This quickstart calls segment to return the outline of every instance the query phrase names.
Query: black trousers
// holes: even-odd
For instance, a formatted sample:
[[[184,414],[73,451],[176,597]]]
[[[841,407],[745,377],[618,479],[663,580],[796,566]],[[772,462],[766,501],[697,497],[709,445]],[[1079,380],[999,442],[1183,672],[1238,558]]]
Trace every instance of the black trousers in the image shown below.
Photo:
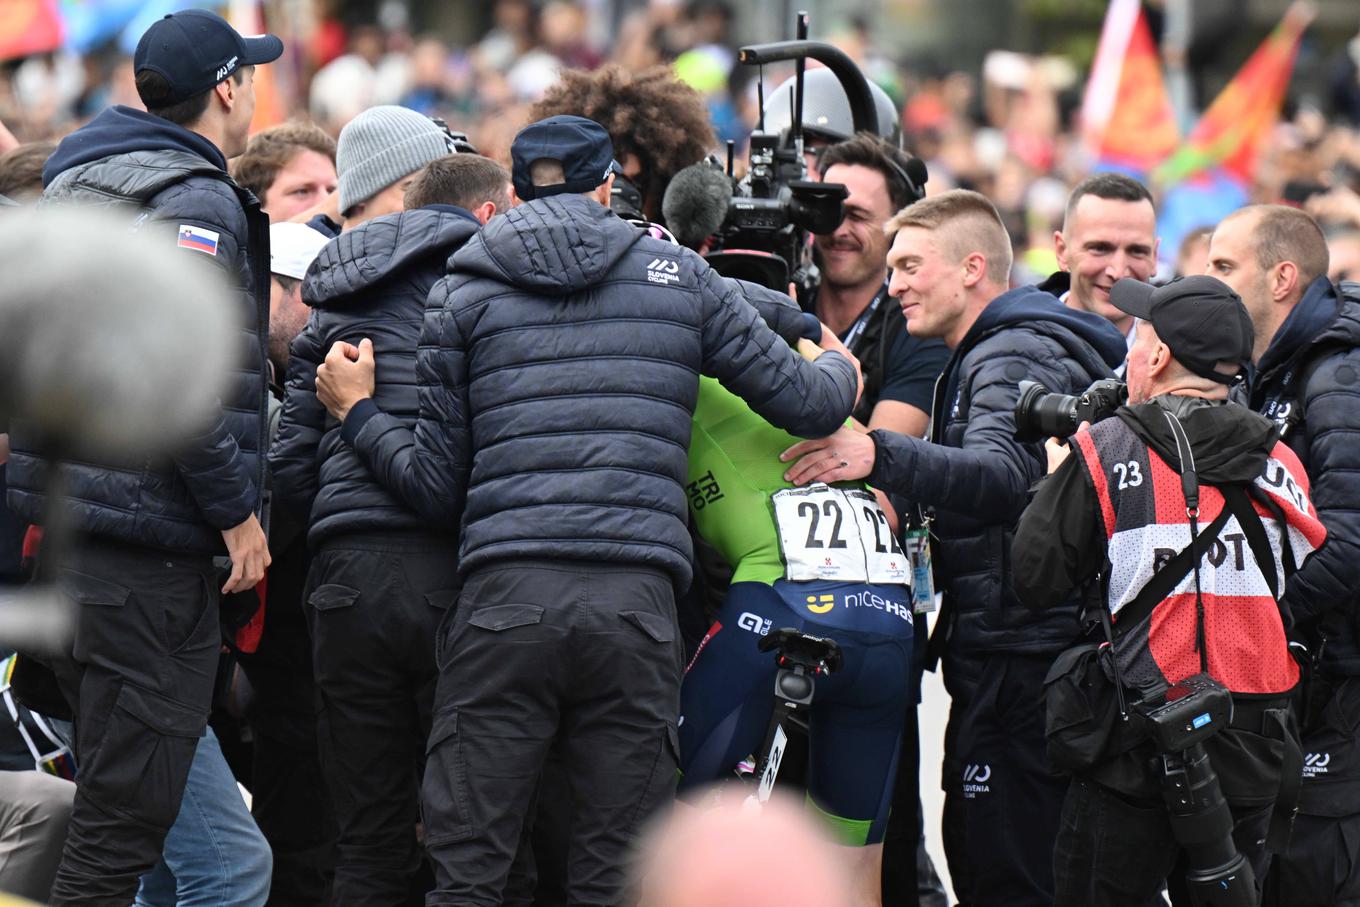
[[[312,660],[311,642],[303,605],[307,565],[305,541],[299,532],[291,544],[279,545],[281,519],[276,518],[270,532],[273,561],[269,569],[266,616],[258,651],[238,657],[252,690],[245,717],[253,736],[251,772],[252,814],[274,853],[269,904],[281,907],[324,907],[329,904],[338,831],[320,764],[318,748],[318,707]]]
[[[1328,678],[1324,675],[1314,681],[1332,686],[1318,720],[1301,735],[1305,758],[1301,797],[1289,848],[1273,860],[1266,880],[1263,904],[1270,907],[1360,907],[1360,677]]]
[[[1041,695],[1043,680],[1053,659],[1049,656],[996,653],[974,661],[953,657],[946,661],[946,682],[954,699],[946,732],[942,785],[945,789],[944,844],[956,893],[961,907],[1049,907],[1053,897],[1053,848],[1067,782],[1052,773],[1047,763]]]
[[[67,840],[50,899],[53,905],[126,905],[132,903],[141,875],[156,864],[165,838],[178,813],[197,741],[206,728],[219,649],[218,588],[210,556],[189,557],[106,541],[92,541],[78,547],[59,571],[59,582],[77,604],[76,629],[70,654],[52,665],[75,716],[75,755],[80,772]]]
[[[614,905],[622,902],[628,851],[640,824],[673,797],[678,762],[675,724],[679,708],[681,652],[671,579],[648,568],[589,562],[507,561],[480,569],[468,577],[439,654],[440,676],[422,798],[427,847],[435,866],[437,888],[426,904],[489,907],[500,904],[547,754],[555,740],[560,743],[572,814],[568,862],[568,903],[575,905]]]
[[[419,778],[422,770],[436,677],[434,654],[435,629],[457,595],[456,554],[449,539],[409,534],[346,536],[325,542],[314,558],[308,580],[307,611],[312,634],[314,671],[320,706],[318,729],[320,758],[339,829],[332,903],[337,906],[402,904],[422,859],[417,839]]]
[[[1184,889],[1185,864],[1182,851],[1174,839],[1166,806],[1161,802],[1130,799],[1088,779],[1073,778],[1066,796],[1053,858],[1056,883],[1053,907],[1151,907],[1162,903],[1159,893],[1165,881],[1171,893],[1173,904],[1187,905],[1191,903]],[[1232,836],[1239,852],[1251,863],[1259,883],[1269,858],[1263,844],[1274,808],[1273,804],[1231,808],[1234,821]]]

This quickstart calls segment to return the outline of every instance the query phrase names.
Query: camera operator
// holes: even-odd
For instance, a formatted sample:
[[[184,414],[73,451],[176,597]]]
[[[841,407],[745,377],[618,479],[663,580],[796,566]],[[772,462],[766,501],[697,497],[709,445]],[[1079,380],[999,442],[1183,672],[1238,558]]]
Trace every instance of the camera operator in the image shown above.
[[[1313,665],[1300,721],[1306,764],[1299,813],[1289,851],[1273,860],[1266,888],[1267,904],[1318,905],[1349,902],[1360,897],[1360,715],[1360,644],[1357,640],[1357,606],[1360,602],[1360,520],[1354,504],[1360,497],[1360,382],[1360,287],[1347,283],[1341,292],[1327,280],[1329,253],[1320,227],[1305,212],[1285,206],[1252,206],[1235,213],[1218,225],[1211,238],[1208,272],[1239,292],[1255,327],[1254,368],[1235,399],[1281,425],[1283,441],[1297,454],[1312,483],[1312,498],[1328,534],[1326,542],[1290,585],[1284,597],[1296,622],[1295,637],[1307,644]]]
[[[866,434],[843,428],[829,438],[797,444],[781,456],[790,463],[787,478],[798,484],[866,478],[872,486],[933,508],[932,545],[944,605],[930,646],[945,659],[945,682],[953,700],[945,744],[945,848],[961,904],[1051,904],[1051,850],[1063,789],[1050,775],[1045,759],[1038,691],[1054,655],[1077,637],[1078,623],[1068,614],[1025,625],[1018,620],[1007,567],[1010,531],[1027,501],[1029,485],[1045,472],[1042,447],[1016,441],[1013,410],[1023,378],[1078,393],[1096,379],[1107,378],[1125,351],[1122,338],[1105,319],[1060,305],[1052,296],[1031,286],[1008,290],[1012,244],[992,203],[978,193],[955,190],[915,203],[890,220],[886,229],[897,232],[887,260],[893,271],[889,291],[897,299],[913,336],[940,337],[953,353],[934,395],[930,442],[880,429]]]
[[[1137,320],[1135,345],[1127,353],[1128,405],[1075,434],[1072,455],[1042,484],[1018,526],[1012,551],[1015,595],[1035,609],[1069,611],[1073,590],[1087,589],[1089,608],[1113,639],[1112,681],[1150,701],[1193,675],[1207,674],[1232,693],[1231,719],[1203,744],[1231,813],[1217,799],[1221,866],[1205,866],[1197,854],[1215,842],[1210,811],[1189,818],[1163,804],[1163,780],[1154,765],[1167,752],[1154,743],[1148,723],[1121,721],[1071,783],[1055,848],[1056,906],[1150,904],[1166,879],[1176,903],[1203,903],[1185,899],[1185,869],[1202,875],[1242,857],[1260,879],[1270,847],[1287,831],[1301,760],[1289,713],[1289,696],[1299,678],[1276,599],[1284,580],[1326,535],[1308,499],[1308,479],[1270,421],[1227,400],[1229,387],[1252,362],[1252,322],[1236,294],[1214,278],[1194,275],[1157,288],[1126,278],[1113,286],[1111,303]],[[1257,904],[1252,874],[1239,864],[1232,873],[1208,878],[1232,904]],[[1193,801],[1202,787],[1183,794]]]
[[[860,359],[866,390],[853,415],[863,424],[917,437],[925,436],[934,384],[948,359],[948,350],[939,339],[912,336],[889,295],[886,257],[892,239],[883,226],[896,213],[925,195],[907,173],[912,158],[887,142],[867,133],[826,148],[821,158],[823,182],[846,184],[849,194],[844,203],[845,218],[833,233],[815,237],[822,281],[805,305]]]

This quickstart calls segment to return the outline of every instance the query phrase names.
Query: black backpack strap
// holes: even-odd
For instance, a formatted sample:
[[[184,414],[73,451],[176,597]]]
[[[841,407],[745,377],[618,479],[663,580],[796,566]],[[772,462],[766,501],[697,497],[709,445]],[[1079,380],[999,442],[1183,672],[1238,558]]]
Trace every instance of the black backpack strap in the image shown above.
[[[1231,514],[1226,506],[1215,519],[1196,535],[1192,543],[1168,561],[1144,586],[1133,600],[1119,610],[1113,636],[1118,638],[1149,616],[1158,604],[1165,600],[1193,570],[1196,562],[1206,553],[1217,538]]]
[[[1225,509],[1230,510],[1237,519],[1256,563],[1267,583],[1273,598],[1278,602],[1283,594],[1283,584],[1277,573],[1274,554],[1267,539],[1265,528],[1246,491],[1235,485],[1220,488],[1225,500]]]

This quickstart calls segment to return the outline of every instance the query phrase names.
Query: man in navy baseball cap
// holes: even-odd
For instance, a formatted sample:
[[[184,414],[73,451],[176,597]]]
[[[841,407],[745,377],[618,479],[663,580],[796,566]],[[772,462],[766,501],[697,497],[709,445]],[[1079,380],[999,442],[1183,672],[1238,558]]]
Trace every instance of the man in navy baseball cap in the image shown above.
[[[598,123],[580,116],[558,115],[528,125],[517,134],[512,144],[512,181],[518,197],[522,202],[559,194],[592,192],[607,182],[618,168],[608,132]]]
[[[284,50],[281,39],[271,34],[245,38],[220,16],[206,10],[190,9],[166,16],[154,23],[140,39],[134,54],[134,71],[139,76],[144,72],[158,73],[167,84],[161,103],[179,103],[201,95],[243,67],[269,63],[279,58]]]
[[[55,905],[131,904],[141,880],[161,860],[183,887],[221,892],[224,904],[262,904],[270,884],[269,849],[241,801],[216,739],[206,733],[221,642],[218,615],[220,595],[255,590],[271,558],[260,518],[264,504],[270,253],[268,223],[255,196],[230,178],[226,161],[244,151],[255,106],[253,67],[279,58],[283,44],[275,37],[244,38],[214,13],[188,9],[156,21],[141,39],[135,53],[136,87],[146,109],[113,106],[62,140],[44,167],[45,200],[53,204],[106,206],[116,199],[148,243],[162,244],[169,254],[207,257],[234,288],[238,326],[218,341],[236,352],[234,379],[212,411],[203,413],[205,432],[172,453],[129,470],[125,462],[90,455],[67,474],[73,498],[82,502],[70,525],[82,541],[62,561],[73,573],[68,589],[81,644],[53,665],[80,730],[74,745],[80,772],[64,850],[48,900]],[[48,461],[18,434],[10,475],[41,475]],[[44,492],[33,486],[16,508],[27,522],[42,523],[48,510]],[[230,874],[202,856],[202,840],[227,840]],[[188,789],[191,802],[212,806],[195,814],[208,832],[175,822]],[[230,561],[230,576],[217,576],[215,556]],[[98,601],[118,603],[116,620]],[[116,589],[113,599],[93,588]]]

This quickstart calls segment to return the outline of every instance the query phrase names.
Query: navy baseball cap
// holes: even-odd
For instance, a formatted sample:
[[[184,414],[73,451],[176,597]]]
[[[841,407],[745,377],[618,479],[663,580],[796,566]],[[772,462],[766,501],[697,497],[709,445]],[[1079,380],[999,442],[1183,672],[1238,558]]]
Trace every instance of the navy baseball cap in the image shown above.
[[[608,133],[600,124],[586,118],[570,115],[557,115],[528,125],[517,134],[512,144],[512,181],[519,199],[526,201],[558,194],[588,192],[600,186],[618,166],[614,160],[612,142]],[[561,161],[565,177],[564,183],[546,186],[534,186],[529,175],[532,163],[544,159]]]
[[[206,92],[244,66],[271,63],[283,54],[283,42],[274,35],[243,37],[223,18],[207,10],[189,9],[167,15],[148,28],[139,41],[134,54],[134,69],[136,73],[148,70],[158,73],[169,83],[171,91],[166,103],[178,103]]]
[[[1175,359],[1196,375],[1230,385],[1251,365],[1254,344],[1254,328],[1249,315],[1238,294],[1217,278],[1206,275],[1193,275],[1178,278],[1158,288],[1130,278],[1119,279],[1110,290],[1110,302],[1125,313],[1150,322],[1161,341],[1167,345]],[[1230,363],[1238,368],[1237,375],[1226,375],[1215,368],[1221,362]]]

